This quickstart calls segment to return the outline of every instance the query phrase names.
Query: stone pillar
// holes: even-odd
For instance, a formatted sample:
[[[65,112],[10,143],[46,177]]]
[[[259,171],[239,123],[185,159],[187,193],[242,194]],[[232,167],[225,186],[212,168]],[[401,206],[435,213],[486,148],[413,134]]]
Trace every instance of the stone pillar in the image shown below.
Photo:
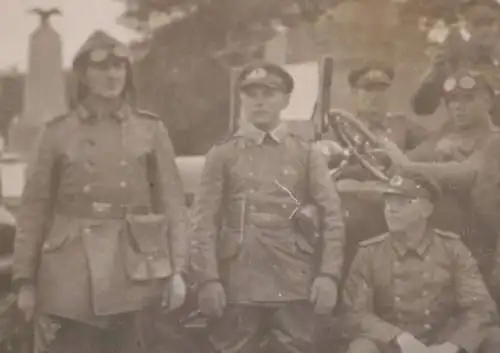
[[[62,63],[62,47],[59,34],[52,27],[49,21],[50,13],[42,10],[37,11],[41,19],[40,24],[30,36],[28,56],[28,70],[25,78],[23,108],[21,116],[11,127],[9,134],[9,151],[25,155],[32,146],[34,140],[40,129],[46,121],[67,111],[65,76]]]

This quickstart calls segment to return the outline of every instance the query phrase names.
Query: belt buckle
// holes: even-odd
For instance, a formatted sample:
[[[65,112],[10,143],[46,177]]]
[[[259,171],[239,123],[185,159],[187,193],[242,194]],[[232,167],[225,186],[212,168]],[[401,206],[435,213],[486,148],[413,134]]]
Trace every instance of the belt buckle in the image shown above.
[[[102,213],[109,212],[113,204],[101,202],[93,202],[92,204],[92,208],[95,213]]]

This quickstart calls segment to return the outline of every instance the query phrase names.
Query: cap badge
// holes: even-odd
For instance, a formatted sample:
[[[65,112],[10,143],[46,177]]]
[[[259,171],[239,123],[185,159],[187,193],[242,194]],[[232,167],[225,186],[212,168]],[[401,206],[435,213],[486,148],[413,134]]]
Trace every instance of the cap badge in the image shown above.
[[[447,92],[451,92],[456,87],[457,83],[455,78],[448,78],[445,82],[443,87],[446,93]]]
[[[403,180],[401,176],[397,175],[395,175],[395,176],[391,178],[390,183],[391,186],[395,186],[397,187],[402,185],[403,184]]]
[[[251,72],[248,74],[247,79],[262,79],[266,77],[267,76],[267,72],[265,69],[261,68],[256,68],[258,69],[255,69]]]
[[[372,80],[370,81],[380,80],[384,80],[386,77],[385,73],[379,70],[370,70],[367,75],[367,79]]]

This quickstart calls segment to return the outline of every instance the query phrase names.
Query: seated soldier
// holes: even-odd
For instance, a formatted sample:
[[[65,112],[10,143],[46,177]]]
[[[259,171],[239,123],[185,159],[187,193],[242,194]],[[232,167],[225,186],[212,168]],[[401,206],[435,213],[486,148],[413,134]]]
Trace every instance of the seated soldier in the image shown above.
[[[416,353],[422,352],[443,353],[473,352],[484,353],[500,352],[500,330],[492,326],[496,313],[496,307],[487,290],[472,256],[457,234],[430,228],[427,221],[433,210],[433,204],[440,196],[440,189],[436,182],[425,174],[414,171],[393,177],[386,191],[384,212],[389,229],[388,233],[360,243],[360,248],[348,275],[343,295],[344,300],[357,332],[349,347],[348,353],[385,353],[389,352]]]

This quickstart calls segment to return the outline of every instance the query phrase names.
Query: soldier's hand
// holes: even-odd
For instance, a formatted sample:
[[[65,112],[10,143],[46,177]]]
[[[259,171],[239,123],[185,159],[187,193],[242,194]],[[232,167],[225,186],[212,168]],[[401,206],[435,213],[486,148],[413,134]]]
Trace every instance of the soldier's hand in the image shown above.
[[[377,153],[385,153],[387,157],[391,160],[391,162],[397,166],[403,166],[411,163],[410,159],[406,156],[404,152],[393,142],[387,139],[379,140],[380,144],[380,148],[377,151]]]
[[[428,349],[428,353],[457,353],[460,351],[460,347],[457,346],[449,342],[445,342],[445,343],[438,345],[430,346]]]
[[[338,166],[341,161],[349,157],[349,151],[341,147],[340,144],[335,141],[331,140],[321,140],[314,143],[313,148],[319,152],[325,159],[328,165]]]
[[[310,301],[314,306],[314,310],[316,314],[321,315],[330,314],[334,308],[337,303],[338,291],[336,282],[332,279],[326,276],[320,276],[315,279],[312,285],[311,290]]]
[[[169,280],[163,293],[162,300],[162,307],[166,307],[169,310],[173,310],[181,307],[184,303],[186,298],[187,292],[187,288],[186,284],[184,280],[180,274],[174,274]]]
[[[428,348],[424,344],[409,333],[403,331],[396,339],[396,341],[399,346],[402,353],[428,353]]]
[[[217,281],[213,281],[205,284],[202,286],[198,294],[198,305],[200,309],[203,314],[209,317],[220,317],[223,313],[226,306],[226,297],[224,289],[221,283]]]
[[[36,300],[35,287],[31,284],[25,284],[20,287],[18,294],[17,301],[17,306],[23,315],[25,320],[29,322],[33,319],[35,312],[36,304]]]

